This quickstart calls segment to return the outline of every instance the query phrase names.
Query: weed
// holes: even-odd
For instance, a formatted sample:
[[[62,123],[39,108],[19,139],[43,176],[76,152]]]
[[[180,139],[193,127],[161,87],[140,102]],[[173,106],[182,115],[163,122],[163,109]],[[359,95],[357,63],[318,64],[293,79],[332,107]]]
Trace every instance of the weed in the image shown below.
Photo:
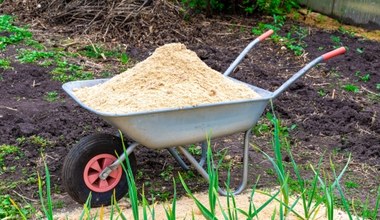
[[[364,49],[362,48],[356,48],[356,51],[360,54],[364,53]]]
[[[53,52],[40,51],[32,50],[22,49],[18,51],[18,54],[16,58],[22,63],[33,63],[39,60],[50,58],[53,58],[57,56],[57,54]]]
[[[343,89],[346,91],[350,92],[359,93],[360,91],[358,86],[351,84],[347,84],[343,86]]]
[[[353,181],[346,181],[345,183],[345,187],[351,189],[358,188],[359,184]]]
[[[342,44],[341,40],[339,36],[332,35],[330,38],[331,40],[335,45],[335,47],[339,47],[343,45]]]
[[[50,91],[52,92],[47,92],[47,94],[45,96],[45,100],[47,100],[49,102],[53,102],[58,100],[59,96],[58,92],[56,91]]]
[[[11,62],[7,59],[0,59],[0,68],[4,70],[11,69],[12,69],[11,64],[10,66]]]
[[[274,170],[271,168],[268,169],[264,171],[269,175],[274,176],[275,174]]]
[[[84,71],[82,66],[80,66],[73,64],[69,64],[66,60],[60,61],[57,60],[57,67],[50,72],[53,74],[53,79],[57,80],[61,82],[66,82],[76,80],[80,80],[93,79],[94,77],[93,73],[85,71]]]
[[[154,198],[156,200],[165,201],[169,200],[171,193],[168,191],[163,191],[162,187],[160,185],[159,188],[155,189],[150,189],[149,193],[153,199]]]
[[[100,58],[105,57],[105,55],[102,48],[98,46],[92,45],[87,45],[89,46],[85,46],[83,50],[79,52],[81,54],[87,57],[92,58],[96,58],[96,59]]]
[[[122,53],[120,56],[120,60],[121,64],[125,65],[126,64],[129,62],[129,57],[126,53]]]
[[[323,46],[319,46],[318,49],[319,51],[323,51],[325,48]]]
[[[15,146],[9,145],[2,144],[4,145],[0,145],[0,168],[4,168],[4,162],[5,158],[9,155],[18,155],[20,152],[19,148]]]
[[[252,131],[256,136],[260,136],[264,134],[265,133],[269,133],[270,130],[270,126],[268,124],[262,123],[258,123],[253,127]]]
[[[34,208],[29,204],[25,205],[21,208],[13,201],[9,195],[0,195],[0,219],[26,219],[31,216],[31,214],[35,212]]]
[[[318,95],[322,97],[326,96],[326,93],[324,89],[319,89],[318,91]]]
[[[52,145],[52,144],[53,143],[48,140],[40,136],[34,135],[33,135],[28,138],[30,142],[31,143],[36,145],[42,148],[45,148]]]
[[[380,83],[377,83],[376,85],[376,89],[379,90],[380,90]]]
[[[23,136],[21,137],[16,138],[16,140],[20,145],[25,143],[27,141],[26,137]]]
[[[336,44],[341,44],[341,40],[339,36],[332,35],[331,37],[330,37],[332,42]]]
[[[9,15],[0,15],[0,32],[2,32],[6,33],[5,36],[0,36],[0,50],[4,49],[9,45],[21,42],[22,41],[28,39],[30,39],[32,36],[31,32],[28,31],[27,28],[23,28],[19,27],[13,25],[14,21],[13,17]]]
[[[171,180],[173,176],[172,175],[174,168],[173,166],[169,165],[160,173],[160,176],[166,181],[167,181]]]
[[[274,21],[272,24],[267,24],[261,23],[256,27],[252,28],[251,32],[256,35],[260,35],[266,30],[271,29],[275,32],[271,37],[272,40],[283,45],[287,48],[294,52],[295,55],[298,56],[302,55],[304,52],[304,48],[308,46],[307,45],[304,41],[303,39],[308,35],[308,33],[307,29],[297,26],[293,25],[290,30],[285,36],[281,36],[277,33],[281,28],[284,24],[285,20],[285,16],[273,15]]]
[[[368,82],[370,79],[370,73],[369,73],[365,74],[365,75],[360,77],[360,80],[364,82]]]
[[[347,29],[342,26],[341,25],[338,29],[338,31],[342,33],[343,34],[349,35],[350,37],[354,37],[356,33],[353,31],[349,29]]]
[[[202,148],[199,146],[193,144],[189,146],[188,150],[191,154],[195,155],[199,155],[198,156],[202,154]]]

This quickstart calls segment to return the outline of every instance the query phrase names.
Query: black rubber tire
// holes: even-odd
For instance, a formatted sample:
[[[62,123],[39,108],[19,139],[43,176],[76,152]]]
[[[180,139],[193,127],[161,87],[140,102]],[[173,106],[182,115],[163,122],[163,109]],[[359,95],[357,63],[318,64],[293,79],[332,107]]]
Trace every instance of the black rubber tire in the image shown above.
[[[105,153],[115,155],[116,157],[121,155],[123,151],[122,143],[119,137],[107,134],[95,134],[83,138],[70,150],[65,159],[63,166],[62,177],[63,185],[67,193],[78,203],[83,204],[87,201],[88,197],[91,191],[91,207],[98,207],[104,205],[110,205],[113,192],[115,189],[116,200],[121,199],[128,191],[128,185],[125,172],[123,171],[120,181],[114,189],[104,192],[96,192],[92,191],[87,187],[83,178],[83,174],[86,164],[94,157],[100,154],[104,154]],[[137,167],[136,158],[133,151],[128,157],[129,159],[133,174],[135,176]]]

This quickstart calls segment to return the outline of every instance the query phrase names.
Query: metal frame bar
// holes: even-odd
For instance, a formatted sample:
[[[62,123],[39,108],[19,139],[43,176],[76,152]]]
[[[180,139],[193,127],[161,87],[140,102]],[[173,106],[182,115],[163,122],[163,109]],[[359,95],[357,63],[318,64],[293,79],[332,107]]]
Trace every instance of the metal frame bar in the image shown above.
[[[178,151],[174,148],[169,148],[167,149],[169,152],[179,164],[184,170],[187,170],[191,169],[189,167],[184,161],[178,153]],[[198,163],[201,167],[203,167],[206,161],[207,151],[207,144],[206,142],[202,142],[201,147],[201,157]]]
[[[99,174],[99,178],[103,180],[105,180],[113,170],[117,169],[120,164],[125,160],[126,156],[125,154],[129,155],[139,144],[140,143],[134,142],[127,147],[126,152],[124,152],[119,156],[117,160],[110,165],[108,166]]]
[[[243,161],[242,178],[240,184],[235,191],[230,192],[235,195],[239,194],[246,188],[248,177],[248,169],[249,165],[248,161],[249,155],[248,156],[249,148],[249,141],[251,134],[251,129],[247,131],[246,130],[244,140]],[[185,156],[198,172],[208,181],[209,181],[209,176],[205,169],[201,166],[193,156],[184,148],[178,145],[177,150],[180,152]],[[219,194],[226,196],[229,194],[227,191],[220,187],[218,189]]]

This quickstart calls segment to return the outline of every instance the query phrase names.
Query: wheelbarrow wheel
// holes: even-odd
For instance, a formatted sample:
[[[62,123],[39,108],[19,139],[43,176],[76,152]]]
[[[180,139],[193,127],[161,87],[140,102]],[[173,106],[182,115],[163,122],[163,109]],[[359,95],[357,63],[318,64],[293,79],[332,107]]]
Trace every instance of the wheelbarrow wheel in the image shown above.
[[[99,175],[104,168],[112,164],[117,159],[117,155],[120,155],[124,152],[120,138],[109,134],[94,134],[81,139],[68,153],[64,162],[62,174],[63,185],[69,195],[76,201],[81,204],[85,204],[91,192],[91,199],[90,201],[91,207],[98,207],[104,205],[110,205],[113,194],[114,190],[116,199],[117,200],[121,199],[128,191],[128,185],[125,172],[123,170],[121,164],[117,169],[112,171],[108,177],[104,180],[99,179]],[[135,154],[133,152],[128,156],[133,174],[134,176],[136,173],[136,167],[137,167]]]

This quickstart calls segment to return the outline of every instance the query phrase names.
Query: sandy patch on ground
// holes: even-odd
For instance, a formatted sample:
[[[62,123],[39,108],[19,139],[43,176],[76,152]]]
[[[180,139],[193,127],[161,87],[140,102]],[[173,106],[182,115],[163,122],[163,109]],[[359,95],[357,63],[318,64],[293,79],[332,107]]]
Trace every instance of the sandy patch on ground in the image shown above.
[[[191,198],[187,197],[181,197],[176,204],[176,219],[191,219],[194,212],[194,219],[205,219]],[[279,207],[278,202],[273,201],[258,214],[258,219],[270,219],[276,210],[276,219],[279,219],[278,213]],[[250,193],[246,192],[235,197],[236,201],[237,207],[245,211],[249,210]],[[70,212],[57,214],[55,219],[63,220],[66,219],[79,219],[83,211],[83,208],[78,208]],[[171,205],[171,203],[159,203],[154,206],[155,215],[155,219],[166,219],[165,209],[168,209]],[[111,206],[107,207],[92,209],[90,214],[93,216],[97,215],[99,219],[110,219]],[[130,204],[126,201],[121,201],[119,205],[124,216],[128,219],[134,219]],[[257,209],[270,198],[269,197],[259,193],[255,193],[253,201]],[[208,195],[207,193],[196,193],[195,195],[197,199],[201,201],[202,204],[209,208]],[[327,219],[326,214],[326,209],[324,206],[320,206],[318,211],[314,218],[320,220]],[[345,212],[338,210],[334,210],[334,219],[339,220],[349,219]],[[226,197],[219,196],[219,198],[224,210],[227,211],[227,202]],[[303,211],[301,200],[295,207],[296,212],[303,216]],[[222,212],[218,205],[217,206],[216,218],[220,219],[224,219]],[[288,219],[299,219],[291,212],[287,218]],[[244,215],[238,213],[238,219],[247,219]],[[114,210],[113,219],[116,219],[118,215],[116,210]],[[139,208],[140,219],[142,219],[142,207]],[[294,198],[290,201],[293,202]]]

